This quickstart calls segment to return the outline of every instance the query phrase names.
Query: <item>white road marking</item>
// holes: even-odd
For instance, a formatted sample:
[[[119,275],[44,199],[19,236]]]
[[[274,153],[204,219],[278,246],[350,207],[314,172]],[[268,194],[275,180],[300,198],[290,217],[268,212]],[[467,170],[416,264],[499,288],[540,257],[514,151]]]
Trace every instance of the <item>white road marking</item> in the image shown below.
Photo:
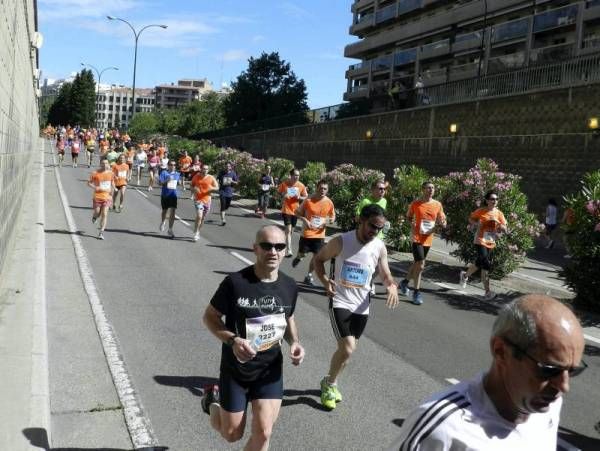
[[[600,339],[590,335],[584,334],[584,338],[589,341],[591,341],[595,343],[600,344]]]
[[[126,423],[134,448],[152,447],[159,446],[149,419],[145,414],[123,360],[117,338],[106,316],[94,279],[93,273],[85,250],[78,235],[77,230],[61,180],[59,171],[56,166],[54,168],[58,189],[74,248],[84,288],[87,294],[101,342],[118,396],[122,406]]]
[[[456,288],[452,286],[442,283],[439,282],[435,282],[436,285],[442,288],[448,289],[451,290],[456,291]]]
[[[143,196],[147,198],[148,198],[148,195],[144,193],[137,188],[134,188],[135,192],[136,191]]]
[[[240,260],[245,263],[249,265],[253,265],[255,263],[244,257],[236,252],[232,251],[231,254],[232,255]]]
[[[447,382],[453,385],[455,385],[459,383],[460,381],[454,378],[449,378],[445,379]]]
[[[175,215],[175,218],[185,225],[189,227],[190,225],[190,224],[177,215]]]

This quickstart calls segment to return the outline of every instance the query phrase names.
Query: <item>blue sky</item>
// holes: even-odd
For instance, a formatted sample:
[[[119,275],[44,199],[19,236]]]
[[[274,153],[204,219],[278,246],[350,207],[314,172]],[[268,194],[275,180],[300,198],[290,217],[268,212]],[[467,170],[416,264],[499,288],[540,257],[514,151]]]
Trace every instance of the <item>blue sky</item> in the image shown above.
[[[64,78],[73,72],[79,71],[81,62],[92,64],[100,70],[109,66],[117,66],[119,71],[105,71],[101,82],[131,85],[133,76],[133,33],[125,23],[105,19],[108,14],[128,20],[137,29],[149,24],[166,24],[169,29],[151,28],[144,31],[139,39],[136,87],[153,87],[158,84],[175,82],[180,78],[208,78],[216,88],[222,82],[229,83],[247,68],[247,59],[263,52],[278,51],[281,57],[290,63],[297,76],[304,79],[307,86],[309,107],[314,108],[341,103],[346,86],[344,75],[346,68],[355,61],[343,57],[343,47],[357,39],[347,33],[352,20],[350,8],[353,0],[171,0],[38,0],[40,30],[45,38],[40,53],[42,78]]]

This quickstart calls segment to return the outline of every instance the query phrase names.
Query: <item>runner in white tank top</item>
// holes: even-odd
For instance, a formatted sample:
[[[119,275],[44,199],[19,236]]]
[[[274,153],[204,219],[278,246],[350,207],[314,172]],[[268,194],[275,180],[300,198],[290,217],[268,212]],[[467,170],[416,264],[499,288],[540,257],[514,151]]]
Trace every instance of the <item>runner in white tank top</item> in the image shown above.
[[[385,226],[386,220],[383,209],[375,203],[364,207],[361,211],[357,229],[335,237],[313,257],[315,272],[325,287],[330,298],[329,314],[337,343],[337,349],[332,357],[329,372],[321,382],[321,402],[327,409],[334,409],[342,397],[337,387],[337,378],[348,362],[366,325],[369,311],[371,284],[373,275],[378,268],[387,292],[386,306],[394,309],[398,303],[397,287],[389,269],[385,244],[377,236],[379,232]],[[330,259],[335,267],[333,278],[327,277],[324,264]]]

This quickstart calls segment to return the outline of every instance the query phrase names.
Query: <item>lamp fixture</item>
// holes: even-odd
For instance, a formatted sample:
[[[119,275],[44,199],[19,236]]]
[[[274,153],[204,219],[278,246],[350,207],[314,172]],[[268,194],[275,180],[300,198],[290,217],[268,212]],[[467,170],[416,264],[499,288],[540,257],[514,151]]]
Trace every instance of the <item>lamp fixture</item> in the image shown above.
[[[588,120],[588,128],[593,131],[598,131],[599,127],[600,126],[598,117],[590,117]]]
[[[365,134],[366,139],[371,139],[373,138],[373,134],[372,130],[367,130]]]
[[[449,132],[453,135],[457,134],[458,130],[458,124],[455,123],[451,123],[449,127]]]

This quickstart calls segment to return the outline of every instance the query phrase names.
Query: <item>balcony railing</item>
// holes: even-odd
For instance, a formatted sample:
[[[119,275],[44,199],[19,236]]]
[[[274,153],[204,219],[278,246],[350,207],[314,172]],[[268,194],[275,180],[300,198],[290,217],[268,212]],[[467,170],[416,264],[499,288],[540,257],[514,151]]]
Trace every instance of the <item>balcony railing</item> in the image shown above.
[[[575,4],[542,13],[535,16],[534,20],[533,31],[538,32],[575,23],[579,8],[579,4]]]
[[[488,59],[488,66],[487,73],[490,74],[511,70],[518,69],[524,66],[525,62],[525,52],[518,52],[512,54],[491,58]]]
[[[371,66],[373,71],[387,70],[391,69],[392,64],[393,60],[393,56],[391,55],[385,55],[387,56],[380,57],[373,60],[372,61]]]
[[[530,62],[537,64],[543,64],[572,58],[575,53],[575,47],[574,43],[567,43],[558,45],[545,47],[531,50],[530,57]]]
[[[596,48],[600,47],[600,36],[590,36],[592,37],[588,37],[583,40],[583,48],[585,49]],[[600,0],[596,0],[599,1],[600,3]]]
[[[492,43],[519,38],[527,36],[529,30],[530,18],[525,18],[501,24],[493,28]]]
[[[372,13],[366,13],[368,14],[361,15],[356,22],[356,24],[361,24],[366,22],[367,21],[372,20],[374,14]]]
[[[376,24],[378,24],[391,19],[395,18],[397,9],[397,4],[393,4],[376,11]]]
[[[422,0],[400,0],[399,2],[398,9],[398,13],[400,14],[404,14],[411,11],[418,9],[422,7]]]

